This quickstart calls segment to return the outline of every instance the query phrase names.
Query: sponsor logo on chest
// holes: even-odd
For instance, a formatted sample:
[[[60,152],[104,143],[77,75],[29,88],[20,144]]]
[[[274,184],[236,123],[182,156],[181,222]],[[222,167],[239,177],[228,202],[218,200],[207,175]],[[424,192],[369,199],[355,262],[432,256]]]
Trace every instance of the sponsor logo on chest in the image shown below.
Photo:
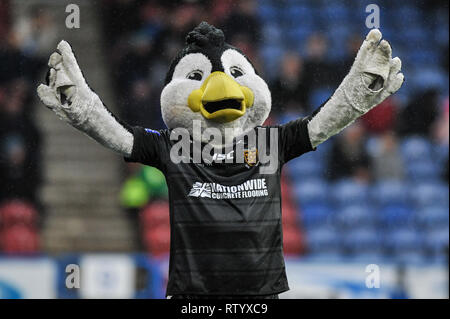
[[[268,191],[265,177],[257,179],[252,179],[245,182],[241,184],[232,186],[227,186],[216,183],[202,182],[195,182],[187,196],[192,197],[204,198],[219,199],[232,199],[247,198],[264,197],[268,196]]]

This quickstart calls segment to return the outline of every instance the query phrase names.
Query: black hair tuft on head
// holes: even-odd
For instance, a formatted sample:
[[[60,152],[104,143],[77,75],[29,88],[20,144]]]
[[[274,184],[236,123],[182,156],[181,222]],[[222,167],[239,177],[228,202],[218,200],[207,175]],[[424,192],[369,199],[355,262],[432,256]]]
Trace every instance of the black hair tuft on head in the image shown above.
[[[223,31],[203,21],[192,31],[187,35],[186,40],[186,45],[197,45],[195,46],[203,47],[207,45],[211,45],[219,47],[223,46],[225,42],[225,37]]]

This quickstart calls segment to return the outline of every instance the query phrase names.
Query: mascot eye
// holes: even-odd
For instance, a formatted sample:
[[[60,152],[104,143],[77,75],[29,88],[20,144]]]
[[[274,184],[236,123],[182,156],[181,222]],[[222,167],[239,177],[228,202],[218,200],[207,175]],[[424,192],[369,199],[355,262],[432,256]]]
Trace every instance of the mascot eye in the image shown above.
[[[239,68],[240,67],[234,66],[230,68],[230,72],[233,77],[236,78],[241,76],[245,73]]]
[[[188,80],[189,79],[198,81],[202,80],[203,74],[203,72],[199,70],[195,70],[191,72],[187,75]]]

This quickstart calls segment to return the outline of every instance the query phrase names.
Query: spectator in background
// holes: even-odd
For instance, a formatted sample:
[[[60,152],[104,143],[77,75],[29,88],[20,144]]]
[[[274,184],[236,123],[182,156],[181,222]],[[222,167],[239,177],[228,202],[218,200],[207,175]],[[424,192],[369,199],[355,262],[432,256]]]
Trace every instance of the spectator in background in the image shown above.
[[[337,67],[338,72],[337,79],[340,83],[349,72],[363,40],[359,34],[355,34],[350,36],[347,42],[346,47],[347,50],[345,58],[341,60],[336,62],[338,69]]]
[[[150,38],[142,33],[137,33],[132,36],[128,42],[129,46],[129,51],[120,59],[118,68],[115,74],[118,78],[120,84],[117,88],[120,95],[118,96],[124,96],[127,101],[129,99],[128,94],[130,90],[132,82],[136,79],[144,78],[149,76],[149,70],[152,60],[152,52],[153,44]]]
[[[236,4],[231,7],[232,10],[221,27],[226,35],[229,42],[231,43],[235,42],[235,37],[245,35],[253,45],[258,45],[261,40],[261,25],[256,12],[257,4],[256,0],[239,0]]]
[[[17,38],[13,32],[9,32],[6,38],[0,38],[0,87],[3,83],[7,83],[13,77],[21,76],[30,80],[35,78],[42,65],[46,65],[47,61],[43,62],[42,60],[36,59],[32,56],[27,56],[20,50]]]
[[[378,180],[382,180],[386,179],[390,180],[394,179],[398,180],[402,180],[405,175],[404,168],[404,164],[399,150],[397,138],[393,131],[386,131],[379,137],[378,142],[377,149],[371,155],[371,159],[373,174],[374,179]]]
[[[432,126],[438,114],[438,92],[434,89],[430,89],[416,94],[411,100],[411,101],[400,114],[398,126],[399,133],[403,136],[412,135],[420,135],[426,137],[430,136]]]
[[[446,145],[448,149],[449,139],[449,98],[447,97],[443,103],[439,110],[439,115],[433,125],[432,135],[435,142],[439,145]]]
[[[27,16],[21,17],[13,27],[13,31],[17,39],[18,45],[22,52],[26,55],[32,55],[37,58],[46,60],[48,53],[53,50],[58,40],[57,35],[57,29],[54,23],[53,18],[49,11],[41,4],[32,6],[30,8]]]
[[[137,30],[140,25],[139,14],[143,10],[141,1],[131,0],[104,0],[102,3],[102,15],[104,24],[104,28],[107,34],[115,35],[106,37],[104,38],[110,45],[113,44],[114,40],[119,39],[128,34],[129,32]]]
[[[272,96],[272,111],[276,116],[283,112],[290,111],[305,113],[308,108],[306,106],[308,101],[307,92],[307,88],[304,77],[303,68],[303,61],[300,55],[294,52],[287,52],[282,59],[279,76],[273,83],[271,88]]]
[[[168,15],[165,26],[162,26],[161,30],[155,38],[155,54],[165,60],[168,65],[172,59],[173,59],[184,44],[186,34],[194,28],[201,20],[202,7],[196,3],[184,3],[171,6],[168,10]]]
[[[377,106],[361,117],[362,122],[364,126],[369,133],[376,134],[381,134],[385,132],[393,130],[395,125],[397,105],[395,103],[395,99],[392,97],[390,97]]]
[[[360,122],[356,122],[344,130],[337,138],[333,144],[328,164],[327,175],[329,179],[336,180],[346,178],[351,178],[361,182],[368,182],[370,179],[370,159],[365,147],[365,132],[363,127]]]
[[[308,38],[307,43],[306,51],[307,56],[305,60],[304,66],[305,82],[308,83],[310,91],[317,88],[330,87],[337,85],[336,77],[338,76],[337,68],[327,61],[328,42],[324,34],[319,33],[315,33]]]
[[[0,39],[6,37],[8,33],[9,21],[9,1],[0,1]]]
[[[124,120],[131,125],[138,125],[155,129],[163,128],[164,124],[161,119],[159,101],[158,97],[153,95],[153,89],[148,78],[142,78],[133,82],[131,86],[131,92],[129,102],[125,105],[122,111]]]
[[[438,160],[441,166],[443,166],[441,172],[442,177],[447,183],[449,180],[449,100],[448,95],[439,110],[439,115],[432,127],[432,138],[436,145],[437,154]]]
[[[0,194],[0,200],[18,198],[25,199],[37,204],[37,199],[36,192],[41,180],[40,176],[39,133],[30,117],[26,106],[29,102],[29,90],[28,83],[21,77],[10,82],[6,89],[4,89],[0,101]]]

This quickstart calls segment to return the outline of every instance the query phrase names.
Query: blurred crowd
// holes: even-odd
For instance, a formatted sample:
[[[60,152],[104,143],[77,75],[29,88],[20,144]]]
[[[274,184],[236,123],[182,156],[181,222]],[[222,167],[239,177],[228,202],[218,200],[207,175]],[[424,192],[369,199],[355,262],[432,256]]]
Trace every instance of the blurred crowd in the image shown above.
[[[25,16],[17,21],[12,21],[10,17],[9,1],[0,1],[0,182],[0,251],[23,252],[32,252],[37,250],[39,238],[38,234],[41,218],[44,210],[39,199],[39,188],[42,182],[41,151],[42,143],[36,119],[34,115],[33,105],[37,76],[41,74],[47,62],[47,56],[56,40],[55,28],[50,13],[40,6],[30,7]]]
[[[448,242],[448,195],[435,197],[448,187],[449,102],[448,95],[448,10],[446,1],[383,1],[377,1],[381,11],[381,32],[392,44],[394,54],[402,58],[406,82],[399,92],[368,113],[341,134],[320,146],[318,150],[287,165],[284,189],[292,193],[283,212],[293,210],[295,217],[289,221],[304,232],[311,253],[326,251],[329,243],[339,241],[330,234],[330,217],[338,226],[342,216],[355,221],[353,229],[368,229],[389,223],[403,213],[406,220],[412,216],[417,222],[408,225],[409,237],[432,238],[439,246]],[[185,35],[200,22],[204,20],[222,29],[228,42],[242,50],[250,59],[271,88],[273,104],[268,123],[282,123],[311,113],[333,93],[348,71],[367,31],[365,6],[371,1],[251,0],[175,1],[149,0],[99,0],[99,14],[103,28],[103,38],[118,103],[118,116],[130,124],[157,129],[164,128],[160,110],[160,95],[170,61],[184,45]],[[41,141],[31,102],[37,77],[42,75],[48,56],[57,42],[52,14],[42,6],[29,6],[25,16],[12,22],[7,0],[0,2],[0,235],[12,233],[8,242],[14,242],[20,232],[32,235],[43,209],[38,196],[41,183]],[[154,169],[129,163],[127,179],[120,195],[122,205],[134,216],[140,216],[139,227],[144,230],[158,224],[167,225],[155,231],[142,232],[142,240],[146,249],[164,253],[168,248],[168,222],[167,189],[162,175]],[[373,206],[384,219],[363,223],[362,212],[376,214],[362,206],[349,205],[360,201]],[[406,200],[387,200],[388,194],[377,194],[380,184]],[[430,222],[425,216],[434,216],[439,234],[422,225]],[[368,231],[354,236],[362,242],[372,233]],[[322,198],[330,190],[343,198]],[[425,189],[414,198],[414,189]],[[150,248],[144,243],[162,243]],[[292,235],[293,242],[300,240],[298,235]],[[392,238],[400,234],[392,231]],[[32,239],[30,247],[37,246]]]
[[[350,68],[367,31],[364,24],[366,16],[365,7],[370,2],[330,1],[272,1],[268,0],[182,1],[167,2],[163,1],[105,0],[103,4],[105,37],[112,64],[118,66],[111,70],[115,81],[121,116],[131,124],[159,129],[165,127],[161,119],[159,99],[167,69],[176,53],[183,47],[185,35],[203,19],[222,29],[228,42],[242,50],[250,59],[271,88],[273,104],[268,123],[284,123],[292,119],[310,114],[333,93]],[[416,2],[412,1],[378,1],[381,8],[381,30],[393,46],[394,54],[402,57],[406,83],[398,94],[388,99],[338,136],[320,147],[309,164],[308,157],[293,162],[286,171],[291,180],[299,213],[297,222],[313,239],[316,229],[308,229],[307,215],[310,208],[302,198],[308,196],[300,191],[303,185],[319,181],[331,188],[346,181],[359,187],[374,189],[375,185],[388,181],[406,184],[434,183],[448,188],[448,14],[442,10],[443,1]],[[130,194],[144,194],[149,196],[134,207],[141,209],[154,200],[160,202],[160,197],[148,195],[156,191],[142,183],[132,188],[128,182],[123,188]],[[143,175],[141,167],[134,166],[130,168],[130,180]],[[420,208],[412,205],[397,207],[397,211],[406,209],[410,217]],[[327,207],[334,211],[346,210],[330,202]],[[412,153],[420,157],[415,162],[409,157]],[[441,207],[448,207],[448,203],[442,202]]]

